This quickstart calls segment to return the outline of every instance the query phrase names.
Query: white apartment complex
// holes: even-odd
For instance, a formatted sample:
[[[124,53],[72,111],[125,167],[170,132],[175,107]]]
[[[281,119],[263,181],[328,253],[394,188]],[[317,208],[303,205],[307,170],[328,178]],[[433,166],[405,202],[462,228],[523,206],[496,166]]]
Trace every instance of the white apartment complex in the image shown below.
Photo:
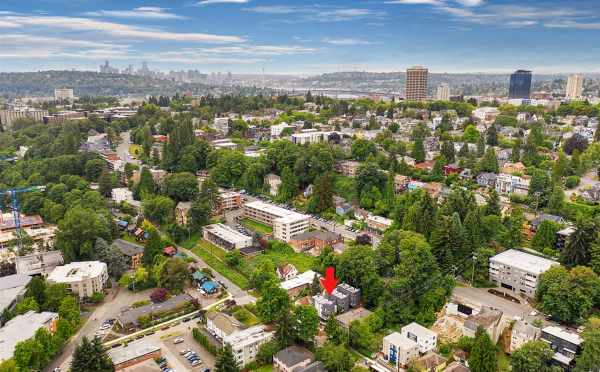
[[[260,201],[253,201],[245,204],[243,209],[244,217],[249,218],[270,226],[273,228],[273,234],[275,238],[286,242],[290,241],[292,236],[302,233],[308,230],[310,222],[310,217],[306,215],[275,206],[271,204]]]
[[[295,127],[284,122],[276,125],[272,125],[270,128],[270,134],[272,138],[277,138],[281,137],[281,133],[286,129],[289,128],[293,130],[297,127]]]
[[[394,371],[400,371],[405,369],[409,365],[411,361],[419,357],[419,345],[414,341],[404,336],[397,332],[393,332],[383,338],[383,344],[382,349],[383,359],[388,363],[394,366]]]
[[[495,183],[495,188],[498,193],[502,195],[506,195],[514,193],[521,195],[527,195],[529,190],[530,180],[508,174],[501,173],[497,175]]]
[[[77,294],[81,298],[91,297],[94,293],[102,291],[108,279],[107,265],[103,262],[97,261],[86,261],[82,262],[73,262],[63,266],[56,267],[50,274],[47,279],[49,283],[62,283],[67,284],[68,288],[73,294]]]
[[[516,250],[511,249],[490,258],[489,263],[489,276],[491,281],[502,287],[529,297],[534,297],[540,275],[552,267],[559,264],[558,262]]]
[[[450,88],[448,84],[446,83],[442,83],[437,87],[436,94],[436,98],[437,100],[448,101],[450,98]]]
[[[571,99],[577,99],[582,97],[583,89],[583,82],[585,78],[580,74],[569,75],[566,88],[566,98]]]
[[[203,229],[203,238],[208,241],[224,249],[229,250],[239,249],[251,246],[253,242],[252,237],[241,233],[229,226],[220,223],[204,226]]]
[[[426,328],[414,322],[413,322],[401,328],[401,335],[412,340],[417,343],[419,348],[419,352],[423,354],[435,349],[437,344],[437,333]]]
[[[0,123],[4,131],[11,130],[15,120],[23,118],[28,118],[33,120],[37,122],[43,122],[44,116],[48,116],[49,114],[47,110],[42,110],[27,108],[16,108],[18,109],[6,110],[0,110]]]
[[[218,132],[223,135],[227,135],[229,131],[229,122],[230,118],[228,117],[223,117],[219,118],[214,118],[213,124],[212,127],[214,129]]]
[[[235,332],[223,338],[223,344],[227,344],[231,345],[234,357],[239,366],[244,366],[254,361],[259,350],[260,346],[272,340],[274,336],[274,332],[266,331],[264,325],[258,325],[246,329]]]
[[[69,88],[59,88],[54,90],[54,95],[55,101],[73,101],[74,97],[74,90]]]

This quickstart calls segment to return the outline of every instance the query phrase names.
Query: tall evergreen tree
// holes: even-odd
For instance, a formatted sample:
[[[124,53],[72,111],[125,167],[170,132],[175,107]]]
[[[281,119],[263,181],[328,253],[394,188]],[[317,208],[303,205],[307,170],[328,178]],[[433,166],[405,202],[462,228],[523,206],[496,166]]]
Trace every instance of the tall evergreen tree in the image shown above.
[[[231,346],[227,343],[219,352],[217,358],[215,368],[215,372],[239,372],[240,370],[237,364],[233,354]]]
[[[111,197],[113,183],[112,182],[112,177],[110,173],[107,169],[103,169],[98,179],[99,188],[98,190],[101,195],[105,197]]]
[[[106,352],[99,338],[96,337],[90,341],[88,338],[84,336],[80,344],[76,348],[73,354],[73,358],[71,364],[71,371],[102,372],[110,372],[114,371],[114,367],[112,361]]]
[[[413,148],[411,153],[411,157],[415,159],[416,162],[421,162],[425,161],[425,150],[422,137],[417,137],[419,138],[416,138],[413,144]]]
[[[580,266],[584,266],[588,265],[590,258],[589,250],[596,236],[596,227],[593,221],[581,218],[576,222],[576,230],[569,238],[564,248],[561,253],[561,262],[568,267]]]
[[[476,332],[475,340],[471,352],[469,360],[469,366],[472,372],[497,372],[497,351],[495,346],[485,330],[481,327],[479,327]]]
[[[454,143],[450,140],[443,142],[442,147],[440,153],[444,156],[448,163],[454,163],[455,159],[455,152]]]

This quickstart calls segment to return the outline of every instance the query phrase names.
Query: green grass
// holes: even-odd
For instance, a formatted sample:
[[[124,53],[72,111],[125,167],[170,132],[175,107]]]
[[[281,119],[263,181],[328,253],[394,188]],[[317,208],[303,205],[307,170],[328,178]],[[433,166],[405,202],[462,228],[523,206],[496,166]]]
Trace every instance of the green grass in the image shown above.
[[[196,232],[192,234],[191,234],[189,238],[177,244],[180,246],[187,249],[192,249],[198,242],[201,238],[202,236],[201,232]]]
[[[238,271],[226,265],[226,263],[222,260],[224,255],[224,251],[217,247],[205,241],[202,240],[191,250],[209,265],[213,269],[243,289],[249,288],[249,282],[248,278]]]
[[[234,312],[233,315],[238,321],[242,322],[245,326],[250,327],[258,324],[260,321],[255,315],[246,309],[244,308],[240,308],[240,309]]]
[[[257,255],[248,259],[248,265],[252,268],[256,267],[262,260],[270,260],[277,266],[288,263],[294,265],[299,272],[304,272],[313,268],[316,263],[316,258],[306,254],[294,252],[292,248],[287,245],[274,243],[276,244],[271,249],[267,249],[264,254]]]
[[[242,225],[249,229],[257,232],[263,234],[271,234],[274,230],[269,226],[253,220],[247,218],[242,220]]]
[[[273,370],[273,366],[271,365],[266,365],[262,366],[252,370],[252,372],[272,372]]]

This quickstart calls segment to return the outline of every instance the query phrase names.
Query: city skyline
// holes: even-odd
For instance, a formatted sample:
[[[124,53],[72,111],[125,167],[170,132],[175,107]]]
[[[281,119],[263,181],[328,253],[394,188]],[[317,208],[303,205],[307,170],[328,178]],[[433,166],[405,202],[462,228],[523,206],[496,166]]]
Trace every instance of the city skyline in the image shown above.
[[[334,1],[309,2],[261,0],[109,1],[98,3],[59,0],[31,1],[7,0],[0,7],[0,30],[3,34],[0,70],[4,72],[64,69],[96,70],[105,59],[121,69],[147,61],[152,69],[163,71],[197,69],[203,72],[259,73],[308,75],[329,72],[361,70],[376,72],[402,71],[413,65],[426,65],[430,72],[476,72],[509,73],[519,67],[539,73],[600,73],[600,51],[595,44],[600,34],[600,3],[588,0],[573,1],[566,5],[558,0],[530,1],[524,6],[515,1],[497,0],[389,0],[347,1],[343,6]]]

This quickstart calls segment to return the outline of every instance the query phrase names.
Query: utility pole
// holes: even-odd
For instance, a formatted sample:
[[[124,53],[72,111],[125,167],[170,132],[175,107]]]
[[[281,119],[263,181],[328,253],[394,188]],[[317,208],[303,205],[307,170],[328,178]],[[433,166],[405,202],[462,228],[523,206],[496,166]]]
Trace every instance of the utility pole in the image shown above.
[[[474,271],[475,261],[477,257],[475,254],[472,257],[472,274],[471,283],[471,287],[473,287],[474,279]]]

